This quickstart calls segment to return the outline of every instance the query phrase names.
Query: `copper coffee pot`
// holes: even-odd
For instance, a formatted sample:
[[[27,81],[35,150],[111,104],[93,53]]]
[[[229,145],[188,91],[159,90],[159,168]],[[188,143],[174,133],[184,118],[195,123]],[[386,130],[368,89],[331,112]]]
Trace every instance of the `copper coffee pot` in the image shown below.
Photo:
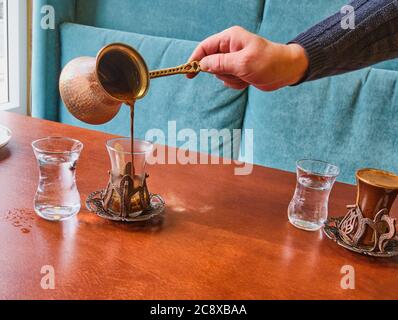
[[[83,57],[77,58],[68,63],[62,71],[59,84],[61,97],[64,103],[73,116],[86,123],[96,125],[107,123],[117,115],[123,103],[133,105],[135,101],[142,98],[147,94],[150,84],[150,79],[180,74],[196,74],[200,72],[200,65],[196,61],[176,67],[149,72],[146,63],[140,54],[133,48],[124,44],[115,43],[107,46],[100,50],[96,58],[92,57]]]

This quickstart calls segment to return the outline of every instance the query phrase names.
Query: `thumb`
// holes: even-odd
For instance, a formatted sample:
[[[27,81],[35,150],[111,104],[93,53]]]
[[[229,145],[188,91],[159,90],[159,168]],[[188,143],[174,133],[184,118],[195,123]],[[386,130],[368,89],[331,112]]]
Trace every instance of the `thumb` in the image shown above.
[[[207,56],[203,58],[200,62],[200,66],[203,71],[215,74],[226,74],[235,75],[237,71],[237,53],[229,53],[225,54],[216,54]]]

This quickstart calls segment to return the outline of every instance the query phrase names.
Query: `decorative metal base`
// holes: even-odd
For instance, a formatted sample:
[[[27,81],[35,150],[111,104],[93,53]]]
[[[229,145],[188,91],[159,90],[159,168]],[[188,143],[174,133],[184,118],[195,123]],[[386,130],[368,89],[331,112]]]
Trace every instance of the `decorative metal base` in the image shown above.
[[[342,247],[346,249],[363,255],[368,256],[383,258],[390,258],[398,255],[398,242],[396,239],[390,240],[384,248],[384,252],[364,250],[366,249],[351,244],[346,241],[341,235],[339,228],[341,224],[345,217],[338,218],[331,218],[326,222],[323,230],[327,237],[335,242]]]
[[[147,221],[159,216],[164,212],[165,206],[165,202],[160,195],[150,195],[150,207],[137,216],[136,213],[124,217],[116,215],[104,209],[104,204],[102,199],[103,191],[98,191],[90,194],[86,202],[87,209],[92,212],[96,214],[100,217],[105,219],[117,222],[126,222],[130,223],[135,222],[142,222]]]

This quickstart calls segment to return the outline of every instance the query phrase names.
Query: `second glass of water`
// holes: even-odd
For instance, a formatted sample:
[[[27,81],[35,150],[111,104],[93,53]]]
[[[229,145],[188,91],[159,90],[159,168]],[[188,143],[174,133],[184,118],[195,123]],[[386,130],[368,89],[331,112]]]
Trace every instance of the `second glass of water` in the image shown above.
[[[328,205],[330,193],[336,180],[340,172],[338,167],[323,161],[311,160],[302,160],[297,162],[297,184],[295,193],[288,210],[289,221],[296,227],[308,231],[316,231],[322,228],[328,217]]]
[[[83,144],[75,139],[52,137],[39,140],[32,143],[33,149],[39,165],[40,175],[39,183],[34,202],[34,209],[39,216],[47,220],[54,221],[62,221],[70,218],[76,215],[81,209],[81,201],[76,182],[76,167],[81,152],[83,148]]]

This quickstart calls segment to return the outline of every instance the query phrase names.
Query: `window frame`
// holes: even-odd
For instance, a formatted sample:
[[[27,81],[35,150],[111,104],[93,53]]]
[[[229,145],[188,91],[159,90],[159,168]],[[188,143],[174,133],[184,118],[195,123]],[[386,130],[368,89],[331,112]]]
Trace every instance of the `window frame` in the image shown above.
[[[6,0],[5,11],[7,24],[6,28],[7,32],[8,54],[8,78],[8,102],[6,103],[0,104],[0,110],[7,110],[26,115],[27,113],[27,1],[23,0]]]
[[[5,101],[3,100],[0,101],[0,104],[7,102],[8,102],[9,98],[8,79],[8,23],[7,18],[8,20],[7,13],[7,0],[4,0],[3,3],[2,14],[3,12],[3,19],[1,20],[2,24],[2,29],[0,32],[3,32],[2,37],[3,39],[1,44],[0,44],[5,50],[3,59],[1,62],[0,68],[1,68],[5,67],[4,80],[4,84],[0,87],[0,91],[1,90],[5,89],[6,90],[5,94],[1,94],[4,95],[6,99]]]

